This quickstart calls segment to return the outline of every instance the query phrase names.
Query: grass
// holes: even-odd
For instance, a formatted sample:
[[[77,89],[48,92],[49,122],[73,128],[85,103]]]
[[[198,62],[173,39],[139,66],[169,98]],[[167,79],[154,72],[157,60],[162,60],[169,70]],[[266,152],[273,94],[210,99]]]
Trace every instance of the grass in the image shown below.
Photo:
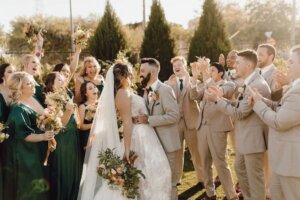
[[[194,186],[197,184],[197,178],[194,170],[193,165],[190,159],[190,155],[188,151],[185,151],[185,155],[184,172],[181,184],[178,188],[179,200],[198,200],[205,196],[205,189],[201,189]],[[228,163],[230,167],[232,174],[234,182],[236,184],[237,180],[235,172],[233,167],[234,161],[234,152],[231,145],[229,141],[228,143],[227,151],[228,157]],[[226,199],[225,194],[221,185],[219,187],[218,185],[216,190],[218,199]],[[218,176],[214,167],[213,173],[214,171],[214,177]]]

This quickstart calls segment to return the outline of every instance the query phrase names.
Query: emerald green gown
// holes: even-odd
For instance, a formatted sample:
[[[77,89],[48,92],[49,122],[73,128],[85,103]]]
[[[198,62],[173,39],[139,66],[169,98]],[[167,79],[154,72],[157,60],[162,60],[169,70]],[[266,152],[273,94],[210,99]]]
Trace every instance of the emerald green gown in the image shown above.
[[[8,106],[7,106],[3,96],[0,92],[0,121],[1,123],[5,123],[6,122],[9,110]],[[3,182],[2,167],[2,163],[3,147],[2,149],[3,144],[1,142],[0,144],[0,200],[3,200]]]
[[[6,200],[46,200],[48,194],[46,170],[43,165],[43,161],[45,156],[45,146],[48,142],[37,142],[39,143],[27,142],[24,139],[32,133],[39,134],[42,132],[37,128],[36,123],[37,113],[33,110],[23,104],[14,104],[10,107],[10,111],[7,122],[8,126],[8,132],[10,136],[8,140],[6,140],[3,146],[4,150],[3,162],[4,198]]]
[[[64,130],[60,131],[55,137],[57,144],[56,150],[50,154],[49,160],[50,180],[50,199],[57,200],[77,200],[82,169],[82,163],[81,159],[79,137],[79,133],[74,115],[72,114]],[[68,93],[71,98],[73,97],[72,93],[69,90]]]
[[[35,96],[38,101],[39,101],[42,105],[44,100],[43,91],[43,86],[41,84],[37,83],[37,85],[35,87],[36,93],[35,91]]]

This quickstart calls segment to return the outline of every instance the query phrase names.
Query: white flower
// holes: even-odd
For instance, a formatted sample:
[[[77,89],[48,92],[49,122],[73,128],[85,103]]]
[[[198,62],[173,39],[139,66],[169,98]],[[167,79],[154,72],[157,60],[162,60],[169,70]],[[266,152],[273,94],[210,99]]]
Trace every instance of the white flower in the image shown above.
[[[244,93],[244,87],[239,87],[238,90],[239,93]]]

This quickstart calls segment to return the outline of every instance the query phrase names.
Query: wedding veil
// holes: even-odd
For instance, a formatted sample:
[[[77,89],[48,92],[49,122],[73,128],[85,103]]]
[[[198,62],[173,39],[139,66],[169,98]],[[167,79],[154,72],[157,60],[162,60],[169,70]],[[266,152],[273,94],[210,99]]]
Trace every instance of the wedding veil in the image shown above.
[[[92,137],[93,141],[92,144],[87,146],[84,163],[83,170],[78,198],[78,200],[93,200],[96,192],[101,185],[101,177],[98,176],[97,171],[97,167],[99,163],[98,156],[99,152],[108,148],[115,149],[118,155],[122,156],[124,152],[123,148],[120,141],[119,136],[115,104],[114,95],[114,76],[113,71],[114,65],[109,68],[106,76],[104,89],[103,89],[94,118],[90,133],[89,142]]]

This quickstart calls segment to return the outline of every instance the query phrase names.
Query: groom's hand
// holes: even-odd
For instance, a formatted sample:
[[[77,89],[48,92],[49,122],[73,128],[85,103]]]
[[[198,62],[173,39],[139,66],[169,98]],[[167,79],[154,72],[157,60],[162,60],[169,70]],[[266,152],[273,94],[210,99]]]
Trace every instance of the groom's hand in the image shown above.
[[[137,119],[137,124],[148,124],[148,116],[143,114],[144,115],[140,115],[136,117]]]

